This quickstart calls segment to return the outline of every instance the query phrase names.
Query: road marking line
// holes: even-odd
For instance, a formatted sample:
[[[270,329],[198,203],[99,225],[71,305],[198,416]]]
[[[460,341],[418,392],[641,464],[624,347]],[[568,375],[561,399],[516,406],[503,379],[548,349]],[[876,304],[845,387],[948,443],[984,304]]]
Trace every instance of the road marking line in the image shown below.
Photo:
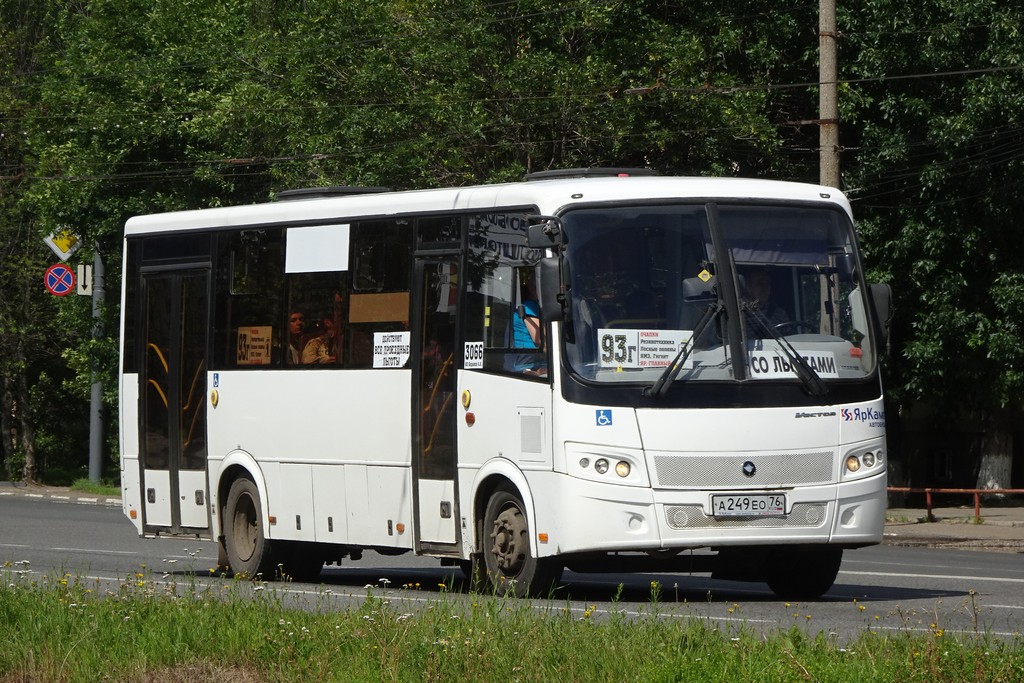
[[[992,635],[1004,637],[1017,637],[1022,634],[1018,632],[992,631],[987,630],[981,631],[974,631],[963,629],[941,629],[946,635],[973,636],[984,637],[982,636]],[[936,629],[920,627],[872,625],[868,630],[878,630],[893,631],[897,632],[906,631],[926,633],[934,633]]]
[[[968,581],[985,581],[994,582],[1017,583],[1024,584],[1024,579],[974,576],[938,575],[907,573],[875,572],[849,571],[844,571],[840,570],[839,574],[866,576],[893,577],[918,578],[923,578],[935,580],[942,579],[950,579]]]
[[[121,551],[102,549],[66,548],[68,547],[57,547],[48,549],[53,551],[86,553],[101,554],[132,555],[137,555],[140,553],[133,551]]]

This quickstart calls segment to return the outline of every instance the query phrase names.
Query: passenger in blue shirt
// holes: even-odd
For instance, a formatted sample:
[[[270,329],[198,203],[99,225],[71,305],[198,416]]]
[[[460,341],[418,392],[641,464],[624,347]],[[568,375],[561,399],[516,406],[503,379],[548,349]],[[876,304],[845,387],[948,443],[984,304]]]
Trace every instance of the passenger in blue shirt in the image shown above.
[[[513,365],[513,371],[529,374],[547,375],[546,360],[543,354],[543,343],[540,316],[540,307],[538,302],[535,283],[530,280],[523,284],[523,293],[522,302],[513,313],[513,347],[523,349],[536,349],[536,353],[523,353],[516,356]]]

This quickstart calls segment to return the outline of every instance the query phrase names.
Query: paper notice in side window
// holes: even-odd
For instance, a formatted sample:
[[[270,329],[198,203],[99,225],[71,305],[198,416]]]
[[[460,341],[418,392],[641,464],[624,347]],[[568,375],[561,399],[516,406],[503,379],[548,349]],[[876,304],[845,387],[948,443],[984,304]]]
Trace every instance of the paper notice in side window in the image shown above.
[[[401,368],[405,366],[409,358],[410,352],[410,332],[374,332],[373,359],[373,368]]]
[[[259,365],[271,365],[271,357],[272,326],[254,326],[252,327],[240,327],[237,331],[236,364],[240,366]]]

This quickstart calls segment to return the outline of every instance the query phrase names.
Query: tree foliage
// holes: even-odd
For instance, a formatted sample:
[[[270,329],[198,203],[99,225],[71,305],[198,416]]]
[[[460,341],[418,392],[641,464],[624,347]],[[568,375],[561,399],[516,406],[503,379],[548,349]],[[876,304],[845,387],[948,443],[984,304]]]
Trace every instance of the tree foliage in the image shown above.
[[[936,0],[912,6],[890,0],[865,1],[846,9],[848,76],[866,81],[857,85],[858,96],[843,113],[847,128],[855,130],[856,162],[849,177],[869,255],[877,276],[894,284],[899,310],[890,385],[903,406],[925,404],[978,420],[998,443],[1006,462],[1002,486],[1007,486],[1009,444],[996,433],[1010,431],[1015,399],[1024,388],[1024,251],[1020,248],[1019,221],[1024,212],[1024,43],[1020,31],[1024,12],[1017,3]]]
[[[672,2],[661,0],[305,0],[296,4],[266,0],[91,0],[79,2],[0,0],[3,75],[2,206],[4,379],[86,396],[91,367],[103,370],[112,407],[117,305],[104,309],[105,339],[93,342],[86,301],[54,301],[31,284],[49,256],[40,240],[54,226],[72,226],[88,246],[80,252],[85,263],[97,247],[107,262],[111,303],[116,297],[122,225],[133,214],[266,200],[282,189],[327,184],[382,185],[401,189],[520,179],[525,172],[569,166],[650,166],[665,172],[817,179],[817,93],[817,4],[773,7],[751,0]],[[1013,218],[1020,213],[1022,114],[1020,9],[984,0],[928,0],[912,7],[894,0],[862,0],[840,7],[843,141],[846,182],[861,216],[863,241],[875,276],[894,285],[899,306],[890,384],[901,402],[970,400],[982,413],[1006,406],[1024,382],[1022,250],[1014,248]],[[49,366],[37,357],[15,364],[14,346],[54,349]],[[988,70],[948,77],[934,74],[966,68]],[[29,307],[13,312],[21,290]],[[44,326],[42,320],[61,321],[63,332]],[[51,380],[37,383],[42,366]]]

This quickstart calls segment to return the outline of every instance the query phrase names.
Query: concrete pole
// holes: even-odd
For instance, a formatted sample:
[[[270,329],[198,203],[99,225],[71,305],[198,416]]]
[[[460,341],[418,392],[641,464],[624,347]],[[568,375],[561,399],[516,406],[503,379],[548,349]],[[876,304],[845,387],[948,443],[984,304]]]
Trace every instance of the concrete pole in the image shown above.
[[[837,97],[837,51],[836,0],[819,0],[819,114],[820,184],[840,188],[839,153],[839,123]]]
[[[102,477],[104,433],[102,396],[103,386],[100,373],[94,361],[92,368],[90,407],[89,477],[90,481],[98,483]],[[105,276],[104,265],[98,242],[94,247],[93,282],[92,292],[93,340],[100,340],[103,333],[102,310],[105,299]]]

